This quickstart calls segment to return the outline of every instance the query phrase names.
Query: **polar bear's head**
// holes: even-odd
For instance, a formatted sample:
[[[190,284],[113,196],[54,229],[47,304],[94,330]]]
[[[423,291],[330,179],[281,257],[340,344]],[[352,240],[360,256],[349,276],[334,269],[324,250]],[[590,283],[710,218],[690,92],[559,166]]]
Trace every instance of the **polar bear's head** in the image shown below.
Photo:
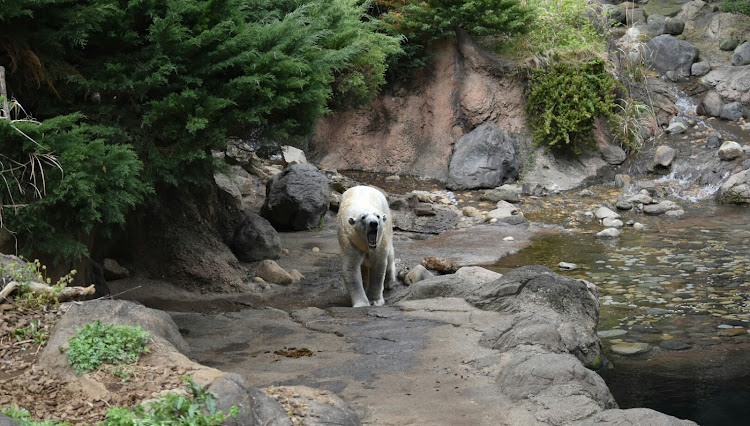
[[[376,249],[382,238],[387,220],[387,215],[378,213],[363,213],[356,217],[349,217],[348,222],[351,226],[355,227],[360,234],[365,236],[369,249]]]

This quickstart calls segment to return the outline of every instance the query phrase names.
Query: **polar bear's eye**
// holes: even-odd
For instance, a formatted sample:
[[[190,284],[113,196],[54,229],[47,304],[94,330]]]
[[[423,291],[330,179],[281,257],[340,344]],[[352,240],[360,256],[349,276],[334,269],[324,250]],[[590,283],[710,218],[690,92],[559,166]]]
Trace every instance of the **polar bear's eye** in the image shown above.
[[[383,215],[382,220],[383,218],[383,222],[386,222],[387,220],[387,215]]]

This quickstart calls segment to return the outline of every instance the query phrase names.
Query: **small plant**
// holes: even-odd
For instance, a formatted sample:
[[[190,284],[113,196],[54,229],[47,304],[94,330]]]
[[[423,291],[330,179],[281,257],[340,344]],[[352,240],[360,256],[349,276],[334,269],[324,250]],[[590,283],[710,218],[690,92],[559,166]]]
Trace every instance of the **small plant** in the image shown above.
[[[13,330],[12,335],[19,341],[30,339],[35,343],[41,345],[45,345],[50,334],[49,328],[51,324],[44,324],[34,318],[30,321],[28,326],[24,328],[18,328]]]
[[[239,411],[237,406],[232,407],[227,415],[217,410],[215,394],[206,390],[187,376],[182,379],[187,382],[185,395],[170,393],[146,404],[137,406],[131,409],[116,407],[109,409],[106,419],[101,425],[105,426],[148,425],[175,425],[218,426],[229,416],[236,417]]]
[[[22,426],[71,426],[71,424],[66,422],[59,422],[51,420],[40,422],[32,420],[30,412],[24,408],[19,408],[12,406],[4,408],[0,408],[0,413],[14,420]]]
[[[149,334],[138,327],[124,326],[119,326],[111,324],[102,324],[98,319],[96,322],[87,324],[77,331],[77,335],[69,340],[69,346],[66,351],[69,362],[78,374],[92,371],[98,369],[103,362],[115,365],[135,362],[140,354],[148,352]]]

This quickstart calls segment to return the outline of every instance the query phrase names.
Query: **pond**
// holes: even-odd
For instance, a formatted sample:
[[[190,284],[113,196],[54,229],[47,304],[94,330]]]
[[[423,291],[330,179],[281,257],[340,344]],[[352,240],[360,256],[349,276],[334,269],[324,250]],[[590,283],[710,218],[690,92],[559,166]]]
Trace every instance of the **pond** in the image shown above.
[[[686,214],[674,219],[663,216],[648,216],[641,213],[621,212],[623,223],[632,220],[647,226],[641,231],[626,227],[619,239],[599,240],[594,234],[604,228],[595,219],[580,212],[593,211],[601,204],[612,204],[619,190],[604,186],[590,188],[585,198],[575,194],[558,194],[531,201],[521,208],[527,218],[556,227],[559,233],[540,236],[527,248],[498,262],[493,269],[502,272],[527,264],[542,264],[558,272],[560,262],[576,263],[579,269],[559,273],[592,281],[597,285],[602,306],[599,327],[606,356],[611,362],[610,368],[600,371],[621,408],[647,407],[706,425],[746,424],[744,413],[750,392],[750,266],[750,209],[746,206],[724,206],[707,199],[699,201],[680,200]],[[633,348],[636,344],[644,352],[625,356],[615,352],[616,348]]]

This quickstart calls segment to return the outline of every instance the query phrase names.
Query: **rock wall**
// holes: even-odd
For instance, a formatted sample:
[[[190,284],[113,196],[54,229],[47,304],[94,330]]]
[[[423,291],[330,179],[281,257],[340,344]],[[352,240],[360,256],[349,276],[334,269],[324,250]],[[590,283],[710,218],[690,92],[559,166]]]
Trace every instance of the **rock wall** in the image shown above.
[[[445,180],[454,142],[481,124],[494,123],[511,134],[525,131],[525,120],[523,109],[523,84],[521,80],[508,74],[515,68],[511,64],[486,53],[467,36],[462,34],[458,39],[448,41],[436,49],[433,67],[417,76],[413,80],[377,97],[373,102],[359,109],[340,112],[327,117],[319,122],[313,142],[313,160],[323,168],[366,170],[413,175]]]

